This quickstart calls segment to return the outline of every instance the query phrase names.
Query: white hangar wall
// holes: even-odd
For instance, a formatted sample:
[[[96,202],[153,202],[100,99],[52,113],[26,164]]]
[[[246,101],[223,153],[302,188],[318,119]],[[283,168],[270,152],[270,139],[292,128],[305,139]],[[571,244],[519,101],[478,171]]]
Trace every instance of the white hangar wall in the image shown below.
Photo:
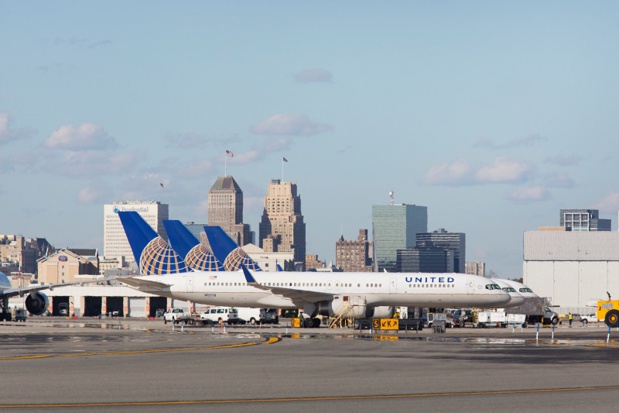
[[[524,245],[523,282],[539,295],[550,298],[552,303],[570,311],[593,312],[592,308],[586,308],[595,300],[607,298],[607,291],[615,298],[619,298],[619,232],[575,232],[553,231],[527,231],[524,235]]]

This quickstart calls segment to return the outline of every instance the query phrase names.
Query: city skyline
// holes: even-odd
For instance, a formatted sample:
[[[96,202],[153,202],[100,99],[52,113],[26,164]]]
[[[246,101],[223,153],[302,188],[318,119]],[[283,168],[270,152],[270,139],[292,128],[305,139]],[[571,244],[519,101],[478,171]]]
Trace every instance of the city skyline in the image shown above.
[[[373,205],[388,205],[392,190],[395,202],[427,206],[429,232],[442,227],[467,236],[467,261],[485,261],[487,270],[507,279],[523,276],[523,232],[558,223],[559,209],[599,209],[601,219],[612,219],[612,231],[618,230],[619,186],[612,173],[616,155],[619,56],[611,52],[619,39],[619,5],[611,2],[591,5],[575,1],[521,2],[512,4],[446,2],[436,3],[402,2],[388,8],[375,2],[314,2],[303,4],[280,2],[188,2],[181,5],[142,1],[93,3],[32,1],[0,3],[0,38],[5,56],[0,73],[0,233],[46,238],[55,247],[103,248],[102,207],[115,201],[157,201],[170,206],[169,218],[201,223],[206,220],[208,191],[219,175],[233,175],[244,192],[244,221],[258,229],[268,183],[274,178],[296,183],[302,199],[308,253],[335,262],[335,244],[341,235],[352,240],[360,228],[371,228]]]

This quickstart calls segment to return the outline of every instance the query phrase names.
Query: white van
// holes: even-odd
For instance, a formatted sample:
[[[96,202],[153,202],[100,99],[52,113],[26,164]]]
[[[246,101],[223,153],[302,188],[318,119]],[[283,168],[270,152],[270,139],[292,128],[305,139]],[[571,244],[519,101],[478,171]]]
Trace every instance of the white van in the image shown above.
[[[200,314],[200,320],[204,323],[210,322],[214,323],[218,323],[222,321],[226,322],[228,324],[235,324],[239,322],[239,319],[237,311],[235,308],[227,307],[211,307]]]
[[[258,324],[278,324],[279,322],[278,311],[274,309],[256,308],[247,308],[240,307],[236,308],[240,324],[248,323],[253,325]]]
[[[261,318],[261,308],[256,308],[240,307],[236,308],[239,320],[240,318],[242,324],[247,323],[254,325],[260,322]]]

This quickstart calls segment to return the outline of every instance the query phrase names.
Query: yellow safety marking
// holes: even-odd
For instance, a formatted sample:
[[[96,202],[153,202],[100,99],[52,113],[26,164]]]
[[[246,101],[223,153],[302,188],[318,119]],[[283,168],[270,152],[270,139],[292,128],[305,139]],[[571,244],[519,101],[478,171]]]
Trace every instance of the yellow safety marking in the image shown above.
[[[376,330],[398,330],[399,326],[399,323],[398,319],[392,318],[385,318],[379,319],[375,318],[373,319],[372,320],[372,328]]]
[[[121,355],[130,355],[156,353],[179,352],[206,350],[215,350],[236,348],[267,344],[273,344],[282,340],[279,338],[272,337],[264,341],[213,346],[191,347],[160,349],[132,350],[103,352],[97,353],[93,352],[89,353],[52,354],[43,354],[5,357],[1,357],[0,361],[15,360],[26,360],[32,359],[55,358],[82,357],[110,356]]]
[[[611,386],[595,386],[568,388],[552,388],[509,390],[452,392],[436,393],[399,394],[343,396],[292,397],[278,398],[246,399],[195,400],[150,401],[104,402],[80,403],[4,404],[0,404],[0,409],[37,408],[57,408],[62,407],[66,408],[101,407],[119,407],[152,406],[199,405],[208,405],[231,404],[299,402],[312,401],[376,400],[395,399],[407,399],[441,397],[456,397],[486,395],[501,395],[569,392],[619,390],[619,385]]]

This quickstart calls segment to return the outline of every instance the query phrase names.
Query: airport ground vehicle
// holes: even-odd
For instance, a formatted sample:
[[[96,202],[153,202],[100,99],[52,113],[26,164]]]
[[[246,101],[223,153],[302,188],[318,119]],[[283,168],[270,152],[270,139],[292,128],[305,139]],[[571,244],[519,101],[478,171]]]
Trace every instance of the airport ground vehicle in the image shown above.
[[[27,318],[27,313],[26,309],[22,308],[20,308],[15,310],[14,319],[14,321],[20,321],[25,322]]]
[[[238,323],[243,324],[248,323],[252,325],[259,324],[278,324],[279,320],[277,310],[272,310],[261,308],[237,307],[239,308],[235,308],[237,315],[238,319]]]
[[[61,316],[68,316],[69,314],[69,304],[67,303],[61,302],[58,306],[58,314]]]
[[[225,322],[230,325],[232,324],[243,323],[239,318],[238,313],[236,309],[231,307],[211,307],[200,314],[200,321],[205,324],[209,322],[214,323],[220,323],[221,321]]]
[[[596,312],[598,320],[603,320],[605,324],[611,327],[619,327],[619,300],[599,300],[597,303],[597,312]]]
[[[185,313],[183,309],[179,308],[170,308],[163,316],[165,325],[169,322],[175,323],[183,322],[187,323],[188,319],[191,318],[190,315]]]
[[[581,314],[580,316],[580,320],[583,324],[587,324],[591,322],[597,322],[598,320],[597,315],[595,314]]]
[[[526,297],[522,305],[515,307],[506,308],[505,310],[506,314],[525,314],[525,321],[522,326],[533,325],[540,323],[546,325],[550,324],[555,325],[559,323],[559,315],[555,312],[551,310],[547,303],[547,299],[542,297]]]
[[[507,327],[507,314],[503,311],[475,311],[474,314],[473,325],[476,327],[490,327],[488,326]]]
[[[455,326],[455,322],[453,314],[449,312],[443,313],[438,313],[428,312],[427,315],[427,324],[429,328],[433,328],[431,327],[438,322],[444,321],[446,328],[452,328]]]
[[[264,309],[260,309],[260,323],[263,324],[279,324],[279,318],[278,311],[274,309],[266,309],[262,308]]]

